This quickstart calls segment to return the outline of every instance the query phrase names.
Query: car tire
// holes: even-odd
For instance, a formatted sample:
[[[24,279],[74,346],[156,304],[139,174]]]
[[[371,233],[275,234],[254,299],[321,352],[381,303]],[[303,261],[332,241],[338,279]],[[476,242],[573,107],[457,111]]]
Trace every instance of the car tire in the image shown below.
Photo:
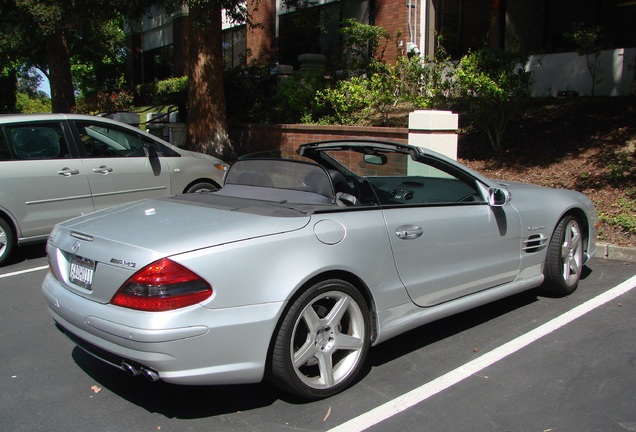
[[[0,218],[0,266],[5,264],[8,259],[11,255],[13,251],[15,243],[15,238],[11,227],[4,219]]]
[[[198,182],[193,184],[186,189],[184,193],[200,193],[204,192],[215,191],[219,189],[219,186],[216,184],[211,182],[207,182],[201,181],[203,182]]]
[[[364,298],[354,286],[342,280],[326,280],[313,286],[297,298],[291,305],[282,320],[276,333],[271,356],[270,381],[284,390],[307,399],[315,400],[331,396],[345,389],[357,376],[364,364],[370,345],[370,318],[369,309]]]
[[[555,229],[549,242],[544,271],[545,279],[540,291],[546,294],[556,296],[563,296],[568,295],[575,291],[578,285],[583,270],[584,260],[584,238],[580,223],[575,217],[570,215],[561,219]]]

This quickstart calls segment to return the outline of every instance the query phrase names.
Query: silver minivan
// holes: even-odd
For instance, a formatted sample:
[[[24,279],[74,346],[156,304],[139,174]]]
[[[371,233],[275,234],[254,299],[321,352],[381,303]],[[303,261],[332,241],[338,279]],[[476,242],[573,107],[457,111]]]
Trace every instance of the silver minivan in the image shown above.
[[[144,198],[156,198],[175,194],[197,192],[219,188],[228,167],[223,161],[208,155],[182,150],[137,128],[102,117],[65,114],[38,114],[34,115],[0,115],[0,265],[6,262],[16,245],[45,240],[55,224],[61,221],[118,204]]]

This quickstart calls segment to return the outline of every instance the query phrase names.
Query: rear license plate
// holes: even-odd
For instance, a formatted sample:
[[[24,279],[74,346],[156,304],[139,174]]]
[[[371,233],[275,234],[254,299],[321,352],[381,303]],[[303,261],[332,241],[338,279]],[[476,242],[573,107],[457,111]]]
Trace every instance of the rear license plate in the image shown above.
[[[78,256],[73,256],[70,267],[69,278],[70,282],[89,290],[92,290],[93,277],[95,269],[95,261]]]

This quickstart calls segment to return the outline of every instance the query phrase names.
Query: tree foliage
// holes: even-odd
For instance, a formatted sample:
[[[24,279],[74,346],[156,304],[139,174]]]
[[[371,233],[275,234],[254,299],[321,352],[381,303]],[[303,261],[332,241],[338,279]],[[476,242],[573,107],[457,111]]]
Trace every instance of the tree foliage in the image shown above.
[[[591,90],[591,95],[595,96],[596,85],[602,81],[601,76],[602,69],[600,63],[602,31],[602,27],[595,25],[588,25],[584,23],[575,23],[571,31],[565,34],[565,37],[573,42],[576,47],[576,51],[579,56],[585,56],[586,61],[586,65],[592,81]]]
[[[355,70],[370,74],[375,72],[376,68],[383,63],[385,49],[390,37],[389,33],[384,28],[377,26],[359,23],[356,19],[351,18],[344,21],[342,26],[340,32],[344,37],[343,46],[344,56],[348,61],[347,67],[351,70]]]
[[[15,68],[25,64],[39,68],[49,79],[51,90],[52,108],[54,112],[69,112],[75,109],[75,93],[77,85],[89,93],[98,88],[118,85],[111,82],[119,80],[122,74],[112,72],[122,68],[121,44],[123,37],[120,27],[123,17],[138,16],[150,7],[154,2],[149,0],[13,0],[3,0],[1,5],[2,19],[0,23],[0,51],[2,55],[2,66]]]
[[[462,57],[453,74],[458,95],[466,104],[471,118],[487,135],[493,149],[498,152],[502,150],[503,137],[510,115],[510,101],[529,96],[530,92],[532,74],[524,69],[524,65],[527,58],[523,55],[509,51],[486,48],[470,52]]]

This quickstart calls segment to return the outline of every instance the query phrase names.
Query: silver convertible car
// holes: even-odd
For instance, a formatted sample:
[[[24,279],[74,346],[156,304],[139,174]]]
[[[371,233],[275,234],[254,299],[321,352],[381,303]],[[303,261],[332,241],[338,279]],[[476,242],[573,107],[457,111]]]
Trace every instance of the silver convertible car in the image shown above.
[[[308,399],[328,397],[346,388],[361,370],[370,347],[423,324],[535,287],[548,295],[563,296],[575,291],[585,263],[596,251],[597,214],[590,200],[578,192],[490,180],[444,156],[418,147],[384,142],[353,140],[303,144],[295,154],[244,157],[233,164],[220,191],[133,202],[57,224],[48,241],[50,270],[41,287],[55,324],[81,348],[128,373],[177,384],[220,384],[260,382],[264,377],[285,390]]]

